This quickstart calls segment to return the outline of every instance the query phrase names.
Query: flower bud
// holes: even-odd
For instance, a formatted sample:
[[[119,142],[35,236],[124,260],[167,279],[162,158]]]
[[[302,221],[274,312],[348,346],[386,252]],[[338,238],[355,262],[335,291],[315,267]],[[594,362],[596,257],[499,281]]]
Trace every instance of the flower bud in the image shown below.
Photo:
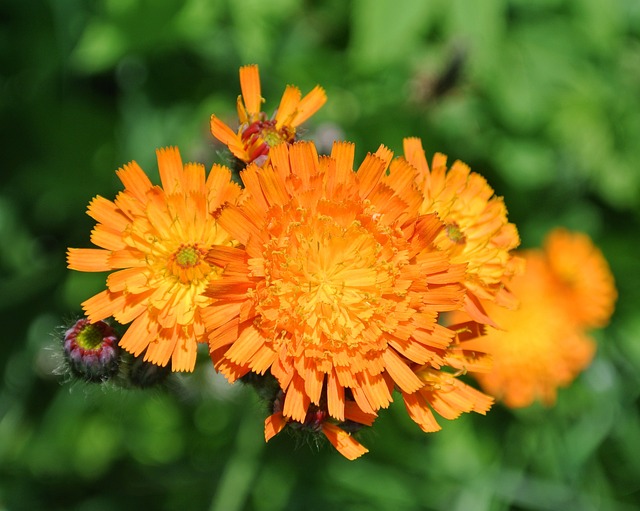
[[[113,328],[103,321],[92,323],[85,318],[79,320],[65,332],[63,340],[63,353],[71,374],[88,382],[103,382],[109,379],[117,373],[119,366],[119,358],[120,350],[118,346],[118,337]]]
[[[141,389],[146,389],[163,383],[171,372],[171,368],[169,365],[161,366],[144,360],[142,356],[134,357],[129,366],[127,371],[125,371],[127,384],[133,387]]]

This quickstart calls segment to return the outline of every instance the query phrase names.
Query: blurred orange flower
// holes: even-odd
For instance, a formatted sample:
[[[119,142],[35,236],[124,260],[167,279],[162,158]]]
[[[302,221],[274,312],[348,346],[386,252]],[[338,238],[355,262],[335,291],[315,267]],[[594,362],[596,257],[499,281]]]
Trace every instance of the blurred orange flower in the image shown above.
[[[405,159],[418,170],[416,182],[423,195],[420,213],[436,213],[445,226],[436,240],[438,247],[449,252],[453,263],[468,264],[464,283],[467,290],[465,309],[475,321],[495,325],[482,308],[479,301],[485,300],[512,308],[516,305],[513,296],[507,290],[508,283],[514,274],[522,271],[522,261],[513,255],[513,250],[521,243],[515,225],[507,221],[507,212],[503,199],[495,196],[493,190],[482,176],[474,172],[464,163],[457,161],[447,170],[447,157],[439,152],[435,154],[430,168],[419,138],[405,138],[404,143]]]
[[[322,397],[329,418],[345,421],[345,403],[351,398],[362,412],[373,415],[391,402],[393,389],[397,387],[406,399],[428,384],[413,369],[425,366],[439,372],[455,352],[448,353],[456,333],[438,324],[439,313],[459,309],[463,304],[465,264],[451,264],[449,255],[434,244],[444,227],[435,214],[420,215],[418,209],[423,199],[413,183],[414,169],[409,165],[396,165],[386,173],[393,154],[384,147],[366,157],[355,173],[353,169],[354,145],[347,143],[335,143],[330,157],[318,157],[314,144],[300,142],[292,145],[282,144],[272,149],[269,162],[263,168],[250,164],[241,174],[248,195],[241,204],[223,209],[218,218],[220,225],[241,243],[237,248],[213,247],[206,261],[224,269],[221,278],[211,283],[208,294],[215,299],[202,315],[210,332],[210,349],[215,366],[232,382],[250,372],[262,374],[269,370],[285,393],[281,418],[303,423],[311,405],[319,406]],[[429,398],[412,405],[429,408]],[[464,403],[461,410],[473,409],[475,405]],[[465,392],[452,384],[449,391]],[[475,404],[475,394],[468,398]]]
[[[68,248],[68,268],[80,271],[99,272],[118,270],[109,275],[106,282],[107,289],[82,303],[90,322],[94,323],[110,316],[123,324],[132,323],[120,341],[120,346],[137,356],[145,350],[144,359],[157,365],[165,366],[171,358],[173,371],[192,371],[195,363],[197,342],[206,341],[201,312],[213,300],[203,294],[209,282],[221,273],[220,269],[208,263],[205,258],[208,250],[217,245],[231,245],[231,237],[218,225],[212,214],[226,202],[235,202],[241,189],[231,181],[231,171],[215,164],[206,180],[204,166],[191,163],[184,165],[176,147],[157,150],[158,165],[163,188],[154,186],[136,162],[130,162],[116,173],[126,188],[112,202],[98,195],[89,205],[88,214],[98,222],[91,235],[91,240],[99,249]]]
[[[519,308],[512,311],[486,303],[487,311],[501,328],[486,327],[486,336],[478,341],[484,350],[493,356],[494,364],[492,371],[475,375],[484,390],[503,401],[508,407],[526,407],[538,399],[549,406],[555,402],[558,387],[569,385],[590,363],[596,350],[595,342],[585,333],[586,327],[604,326],[612,314],[616,293],[611,273],[603,256],[586,235],[557,229],[548,234],[544,250],[531,250],[523,252],[526,263],[525,274],[513,277],[510,288],[520,302]]]
[[[564,306],[569,309],[568,313],[578,324],[590,328],[596,328],[605,326],[612,315],[617,294],[614,281],[608,263],[598,248],[594,245],[586,234],[569,232],[565,229],[557,228],[548,235],[545,241],[544,249],[548,266],[558,284],[557,289]]]
[[[262,166],[268,157],[269,149],[282,142],[292,143],[296,137],[296,128],[319,110],[326,101],[326,93],[320,86],[316,86],[310,93],[303,97],[299,88],[291,85],[287,86],[281,100],[280,104],[271,120],[261,110],[263,99],[261,95],[261,86],[257,64],[240,67],[240,82],[242,94],[237,101],[237,108],[240,125],[237,134],[216,116],[211,115],[211,131],[214,137],[227,146],[236,158],[246,163],[254,162]]]

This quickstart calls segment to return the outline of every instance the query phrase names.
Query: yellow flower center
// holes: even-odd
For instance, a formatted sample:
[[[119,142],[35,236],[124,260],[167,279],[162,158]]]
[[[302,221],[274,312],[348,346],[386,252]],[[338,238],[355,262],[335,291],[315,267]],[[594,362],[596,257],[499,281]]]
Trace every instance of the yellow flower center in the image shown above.
[[[196,284],[206,278],[210,274],[212,267],[203,259],[207,251],[196,244],[181,244],[178,248],[169,258],[168,267],[170,274],[178,278],[179,281],[185,284]]]
[[[178,251],[175,256],[176,263],[183,268],[192,267],[196,265],[200,259],[200,255],[195,246],[182,246]]]
[[[453,243],[458,244],[465,244],[466,239],[459,226],[454,222],[453,222],[446,225],[446,233],[448,237]]]
[[[290,134],[284,130],[278,130],[273,127],[262,131],[261,134],[265,142],[271,147],[275,146],[282,142],[290,142],[292,138]]]

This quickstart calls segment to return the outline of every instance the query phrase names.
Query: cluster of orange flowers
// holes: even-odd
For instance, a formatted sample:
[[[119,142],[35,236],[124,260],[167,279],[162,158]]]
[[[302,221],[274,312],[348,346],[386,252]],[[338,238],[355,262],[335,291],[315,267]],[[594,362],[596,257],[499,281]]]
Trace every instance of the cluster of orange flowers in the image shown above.
[[[87,210],[97,224],[90,237],[97,249],[68,249],[68,267],[78,271],[109,272],[105,290],[81,304],[91,324],[112,317],[121,324],[131,323],[119,342],[121,348],[158,366],[170,366],[173,371],[193,371],[199,343],[207,343],[214,366],[232,383],[238,379],[275,389],[270,397],[271,414],[264,423],[267,441],[288,426],[321,433],[346,457],[353,460],[367,451],[351,433],[373,423],[380,409],[388,407],[397,391],[410,416],[425,433],[440,429],[433,412],[449,420],[465,412],[486,413],[494,400],[459,378],[470,370],[491,394],[520,405],[533,394],[548,399],[556,385],[565,383],[590,359],[593,349],[575,329],[554,330],[559,325],[600,326],[610,315],[615,291],[605,262],[585,240],[560,234],[550,240],[547,256],[513,254],[520,240],[515,226],[508,222],[504,203],[481,176],[459,161],[447,168],[446,156],[437,153],[429,166],[419,138],[404,139],[404,155],[396,156],[383,145],[356,164],[354,144],[336,141],[329,155],[319,155],[313,142],[298,141],[296,128],[321,108],[327,97],[319,86],[303,97],[298,87],[288,86],[273,118],[264,113],[257,65],[240,68],[241,95],[237,105],[240,124],[237,133],[213,115],[210,130],[242,162],[241,187],[232,181],[232,170],[215,164],[207,174],[202,164],[183,163],[177,148],[156,151],[162,187],[153,184],[134,161],[116,172],[125,188],[113,201],[97,196]],[[539,327],[535,307],[553,307],[546,296],[552,293],[567,311]],[[574,266],[579,251],[586,264],[599,269],[598,279]],[[491,353],[499,369],[491,373]],[[608,300],[592,301],[595,294]]]

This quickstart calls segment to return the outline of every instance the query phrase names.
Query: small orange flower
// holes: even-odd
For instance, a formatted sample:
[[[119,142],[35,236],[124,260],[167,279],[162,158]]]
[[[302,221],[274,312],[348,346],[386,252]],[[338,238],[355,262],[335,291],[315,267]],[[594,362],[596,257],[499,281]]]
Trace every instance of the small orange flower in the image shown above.
[[[225,269],[220,279],[211,283],[208,294],[215,299],[202,315],[210,333],[210,349],[215,366],[232,382],[250,372],[263,374],[270,370],[285,394],[281,420],[304,422],[311,407],[326,399],[327,417],[344,422],[346,403],[352,399],[361,412],[372,415],[390,403],[395,386],[408,398],[429,383],[414,371],[414,367],[427,367],[437,372],[458,354],[455,332],[438,324],[439,312],[460,309],[464,298],[463,280],[466,266],[450,263],[449,255],[434,244],[444,226],[434,214],[420,215],[421,195],[413,184],[414,169],[409,165],[397,165],[386,175],[393,154],[384,147],[367,156],[355,173],[353,169],[354,145],[336,142],[330,156],[319,158],[312,143],[281,144],[271,150],[270,160],[263,168],[250,164],[241,174],[248,195],[240,205],[226,207],[217,218],[222,227],[241,243],[238,248],[214,247],[206,261]],[[416,406],[429,407],[428,398]],[[475,408],[465,403],[462,408]]]
[[[212,114],[211,121],[211,131],[214,137],[227,146],[236,158],[246,163],[254,162],[261,166],[267,160],[269,149],[282,142],[292,143],[296,137],[296,128],[319,110],[327,100],[325,92],[320,86],[316,86],[310,93],[303,97],[299,88],[290,85],[286,87],[279,106],[271,120],[261,109],[262,101],[260,80],[257,64],[240,67],[240,82],[242,95],[238,97],[237,108],[240,124],[237,134],[217,117]]]
[[[439,235],[436,243],[440,248],[449,252],[454,263],[467,264],[465,283],[467,290],[465,308],[475,321],[495,325],[482,309],[479,300],[487,300],[503,306],[514,307],[516,302],[505,287],[513,275],[522,271],[521,260],[514,257],[511,251],[519,245],[520,241],[515,225],[507,222],[507,212],[503,199],[495,196],[493,190],[482,176],[474,172],[464,163],[456,161],[449,170],[446,165],[447,159],[445,155],[436,152],[429,168],[421,141],[417,138],[406,138],[404,142],[405,159],[419,171],[416,182],[423,195],[423,201],[420,207],[420,213],[436,213],[446,226]]]
[[[226,202],[235,202],[241,189],[231,181],[231,171],[215,164],[206,180],[204,167],[199,164],[183,164],[176,148],[157,150],[159,171],[164,189],[153,185],[135,161],[125,166],[116,173],[126,188],[113,202],[98,196],[89,205],[88,214],[98,222],[90,238],[99,249],[68,249],[68,268],[81,271],[98,272],[117,270],[108,276],[105,290],[81,304],[92,324],[112,315],[122,325],[134,321],[120,341],[120,346],[137,356],[147,349],[143,359],[164,367],[171,358],[173,371],[192,371],[195,363],[197,342],[206,340],[201,310],[212,302],[203,293],[209,282],[219,276],[221,270],[205,260],[208,250],[217,245],[231,245],[231,238],[217,223],[212,214]]]
[[[512,278],[511,289],[520,302],[518,310],[509,310],[490,304],[486,305],[489,313],[502,328],[486,327],[486,336],[476,342],[493,357],[495,367],[489,372],[475,375],[486,392],[502,400],[508,407],[526,407],[538,399],[549,406],[555,402],[558,387],[567,386],[591,361],[595,352],[595,342],[585,333],[585,326],[604,325],[612,313],[616,292],[606,262],[599,251],[584,234],[571,234],[564,230],[555,230],[546,238],[545,251],[531,250],[523,253],[526,263],[525,274]],[[570,270],[571,278],[567,278],[566,270]]]

